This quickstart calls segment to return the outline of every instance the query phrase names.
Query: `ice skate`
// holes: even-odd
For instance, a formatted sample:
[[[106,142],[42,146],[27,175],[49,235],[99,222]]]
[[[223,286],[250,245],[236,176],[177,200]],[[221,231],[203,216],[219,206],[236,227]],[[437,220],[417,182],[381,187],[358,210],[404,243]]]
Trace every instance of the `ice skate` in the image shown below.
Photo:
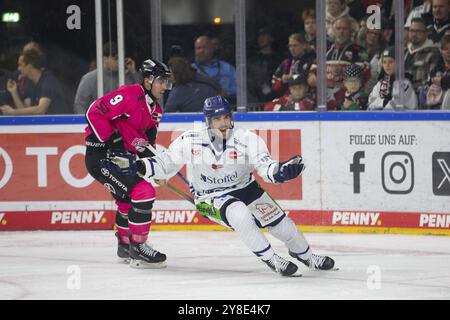
[[[310,258],[306,260],[301,259],[296,253],[289,251],[289,255],[295,258],[311,269],[316,270],[336,270],[338,269],[333,267],[335,263],[333,259],[327,256],[323,256],[315,254],[311,254]]]
[[[293,276],[296,272],[298,269],[297,265],[281,257],[276,254],[275,254],[268,260],[261,260],[269,266],[269,268],[275,272],[279,273],[283,276]]]
[[[165,260],[166,262],[166,255],[159,252],[151,247],[145,243],[136,243],[130,242],[129,251],[131,260],[130,263],[130,267],[137,268],[164,268],[167,266]]]

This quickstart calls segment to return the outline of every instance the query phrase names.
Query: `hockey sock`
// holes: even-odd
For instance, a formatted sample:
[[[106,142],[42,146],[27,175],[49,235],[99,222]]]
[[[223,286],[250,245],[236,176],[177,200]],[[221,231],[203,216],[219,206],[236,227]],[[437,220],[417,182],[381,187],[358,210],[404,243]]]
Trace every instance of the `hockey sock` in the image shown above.
[[[240,237],[245,244],[256,256],[260,257],[264,260],[268,260],[273,256],[274,252],[270,244],[263,234],[256,225],[253,217],[248,210],[246,205],[242,202],[238,201],[229,205],[226,210],[226,218],[231,226],[240,236]]]
[[[128,219],[129,229],[131,236],[131,241],[135,243],[143,243],[147,240],[150,228],[151,223],[152,213],[151,209],[154,201],[148,201],[146,202],[137,202],[139,203],[132,202],[133,206],[129,211],[128,215]]]
[[[116,219],[115,224],[118,235],[119,241],[120,243],[127,244],[129,243],[129,237],[128,216],[128,212],[131,207],[131,203],[126,202],[122,202],[116,201],[116,206],[117,204],[118,209],[116,213]]]
[[[286,216],[275,226],[268,227],[268,232],[278,239],[284,242],[289,251],[296,253],[301,258],[305,260],[309,258],[311,254],[311,251],[307,242],[302,232],[299,231],[292,220]]]
[[[120,213],[122,212],[118,211],[116,213],[116,224],[115,224],[117,232],[118,232],[118,236],[120,243],[128,244],[129,242],[129,237],[128,218],[128,214]]]

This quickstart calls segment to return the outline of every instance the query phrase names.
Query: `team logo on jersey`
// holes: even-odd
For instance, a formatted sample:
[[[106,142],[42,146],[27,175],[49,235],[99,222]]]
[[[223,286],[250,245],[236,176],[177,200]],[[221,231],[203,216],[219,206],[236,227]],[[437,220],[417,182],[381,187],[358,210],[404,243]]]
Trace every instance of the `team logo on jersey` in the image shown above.
[[[207,183],[214,184],[220,184],[233,182],[237,180],[238,178],[238,173],[235,171],[234,173],[226,175],[223,177],[212,177],[201,174],[201,180]]]
[[[211,165],[212,169],[217,170],[223,168],[223,165],[215,164],[213,164]]]
[[[243,148],[247,148],[247,145],[241,142],[236,138],[234,138],[234,144],[240,146],[245,147]]]
[[[148,142],[148,141],[143,138],[136,138],[132,141],[131,145],[134,146],[137,151],[142,152],[144,151],[146,146],[147,146]]]
[[[229,158],[232,160],[236,160],[238,156],[237,152],[235,151],[231,151],[229,154]]]
[[[128,190],[127,186],[116,178],[116,177],[111,174],[108,169],[104,168],[102,168],[101,171],[102,175],[108,178],[120,188],[125,192],[128,192]],[[111,184],[107,183],[104,183],[105,187],[112,193],[116,194],[116,190],[115,189]]]
[[[115,194],[116,194],[116,190],[115,189],[111,184],[107,183],[104,184],[104,185],[108,190],[110,193]]]
[[[201,151],[200,149],[191,149],[191,151],[192,155],[196,156],[200,155]]]

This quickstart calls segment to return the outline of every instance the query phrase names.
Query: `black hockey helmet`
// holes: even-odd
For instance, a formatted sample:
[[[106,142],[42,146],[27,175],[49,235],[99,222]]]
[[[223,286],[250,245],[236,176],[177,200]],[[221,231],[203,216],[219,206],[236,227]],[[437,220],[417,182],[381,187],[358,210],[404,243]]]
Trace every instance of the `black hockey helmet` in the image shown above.
[[[149,78],[151,83],[158,78],[163,80],[167,80],[170,87],[168,85],[168,90],[170,90],[172,86],[172,73],[167,65],[155,59],[150,58],[144,61],[141,66],[140,71],[144,78]]]

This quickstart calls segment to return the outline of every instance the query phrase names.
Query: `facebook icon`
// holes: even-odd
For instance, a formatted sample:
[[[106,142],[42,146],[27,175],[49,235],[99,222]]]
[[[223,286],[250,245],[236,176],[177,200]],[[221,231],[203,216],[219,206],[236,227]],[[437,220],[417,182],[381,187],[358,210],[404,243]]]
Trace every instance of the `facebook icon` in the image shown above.
[[[354,153],[353,158],[353,163],[350,164],[350,170],[353,174],[353,187],[354,193],[360,193],[360,173],[365,171],[365,165],[360,162],[361,159],[365,158],[365,152],[363,151],[358,151]]]

